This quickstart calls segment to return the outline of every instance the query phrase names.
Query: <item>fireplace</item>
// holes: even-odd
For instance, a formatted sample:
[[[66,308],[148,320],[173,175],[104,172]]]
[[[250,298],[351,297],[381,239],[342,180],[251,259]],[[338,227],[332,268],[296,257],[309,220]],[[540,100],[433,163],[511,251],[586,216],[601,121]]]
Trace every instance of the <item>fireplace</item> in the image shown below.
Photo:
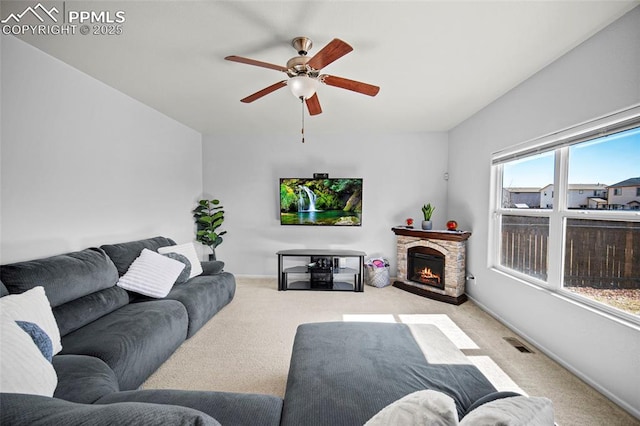
[[[467,298],[465,293],[466,273],[466,240],[472,235],[468,231],[457,231],[421,230],[404,227],[393,227],[393,231],[397,237],[397,271],[396,280],[393,285],[406,291],[437,300],[458,305],[464,302]]]
[[[438,251],[428,247],[417,246],[409,248],[407,252],[407,279],[410,281],[435,287],[444,290],[445,286],[445,256]]]

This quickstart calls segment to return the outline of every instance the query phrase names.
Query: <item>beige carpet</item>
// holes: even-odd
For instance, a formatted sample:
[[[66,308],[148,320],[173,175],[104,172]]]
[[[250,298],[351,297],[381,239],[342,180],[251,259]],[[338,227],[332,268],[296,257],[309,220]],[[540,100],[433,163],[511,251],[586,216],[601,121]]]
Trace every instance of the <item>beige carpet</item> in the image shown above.
[[[313,291],[294,291],[278,292],[276,279],[237,278],[238,287],[235,299],[212,319],[194,336],[183,344],[165,364],[144,383],[143,388],[154,388],[248,392],[284,395],[293,339],[298,325],[307,322],[359,320],[436,323],[468,357],[475,364],[502,388],[517,388],[532,396],[546,396],[553,401],[558,425],[640,425],[640,422],[520,338],[534,353],[522,353],[506,342],[503,337],[518,337],[469,301],[459,306],[455,306],[420,297],[392,287],[380,289],[365,286],[365,293]]]

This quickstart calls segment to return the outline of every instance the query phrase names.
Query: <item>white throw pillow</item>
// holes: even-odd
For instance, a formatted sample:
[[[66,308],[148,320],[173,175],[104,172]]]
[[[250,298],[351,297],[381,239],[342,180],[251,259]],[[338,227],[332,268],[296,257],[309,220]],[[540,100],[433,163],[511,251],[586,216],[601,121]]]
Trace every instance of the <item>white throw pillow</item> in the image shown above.
[[[379,412],[366,423],[365,426],[388,426],[392,425],[413,426],[421,426],[425,425],[434,426],[454,426],[458,425],[458,416],[454,400],[449,396],[443,393],[432,390],[423,390],[414,392],[390,404]]]
[[[54,355],[60,352],[62,348],[60,332],[43,286],[38,286],[20,294],[11,294],[0,298],[0,309],[12,319],[31,322],[37,324],[49,337],[52,343]]]
[[[0,333],[2,337],[2,343],[0,347],[0,393],[14,393],[40,395],[49,397],[53,396],[57,383],[57,376],[53,365],[45,358],[29,335],[18,326],[13,318],[3,310],[0,314]]]
[[[117,286],[137,293],[156,298],[163,298],[167,296],[176,280],[185,267],[183,263],[160,254],[145,248],[130,266],[126,273],[119,279]]]
[[[162,247],[158,249],[158,253],[162,253],[163,254],[171,252],[178,253],[183,255],[190,261],[191,265],[191,269],[190,278],[203,274],[203,270],[194,245],[193,243],[179,244],[181,245],[168,246]]]
[[[536,426],[554,426],[554,414],[552,402],[548,398],[536,397],[516,396],[492,401],[482,405],[465,415],[460,423],[460,426],[489,425]]]

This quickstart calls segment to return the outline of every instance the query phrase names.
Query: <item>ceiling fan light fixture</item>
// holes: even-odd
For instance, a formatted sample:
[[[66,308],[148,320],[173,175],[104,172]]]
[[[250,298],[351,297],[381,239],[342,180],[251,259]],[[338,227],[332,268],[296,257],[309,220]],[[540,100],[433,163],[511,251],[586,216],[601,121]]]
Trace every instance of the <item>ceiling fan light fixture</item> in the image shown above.
[[[292,77],[287,81],[287,85],[288,85],[293,95],[298,99],[302,98],[304,100],[308,99],[314,95],[317,89],[318,85],[318,80],[305,75],[298,76]]]

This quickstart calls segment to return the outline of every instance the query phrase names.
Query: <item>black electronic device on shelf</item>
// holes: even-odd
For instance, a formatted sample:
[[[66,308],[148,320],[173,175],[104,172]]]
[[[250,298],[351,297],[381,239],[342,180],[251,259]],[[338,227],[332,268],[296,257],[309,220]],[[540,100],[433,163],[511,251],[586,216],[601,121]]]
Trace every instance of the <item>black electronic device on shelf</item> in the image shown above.
[[[311,263],[309,267],[310,273],[310,284],[311,288],[324,288],[329,289],[333,288],[333,270],[332,272],[333,265],[332,258],[330,257],[311,256]]]

